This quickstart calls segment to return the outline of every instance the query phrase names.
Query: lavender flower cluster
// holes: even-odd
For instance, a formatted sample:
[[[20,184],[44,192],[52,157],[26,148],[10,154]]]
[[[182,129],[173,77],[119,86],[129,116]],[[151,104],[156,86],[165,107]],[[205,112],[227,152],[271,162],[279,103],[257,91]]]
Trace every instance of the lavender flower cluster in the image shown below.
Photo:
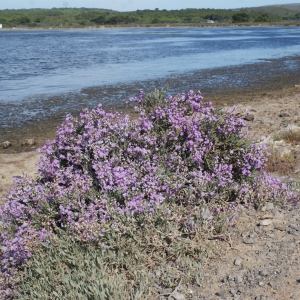
[[[40,241],[46,241],[50,235],[63,230],[73,233],[81,242],[95,242],[105,234],[105,224],[113,218],[114,214],[123,213],[133,216],[147,212],[151,214],[161,203],[175,203],[192,207],[207,204],[216,211],[236,208],[238,204],[244,203],[248,193],[257,191],[256,197],[281,197],[286,189],[265,175],[256,176],[263,168],[266,162],[264,147],[251,145],[245,138],[247,133],[245,121],[235,116],[233,110],[226,113],[214,108],[211,103],[205,103],[200,92],[192,92],[165,98],[161,101],[150,100],[142,91],[138,97],[130,99],[139,115],[137,120],[131,121],[128,116],[104,111],[101,106],[90,111],[85,109],[77,119],[68,114],[53,142],[46,143],[40,150],[43,154],[38,166],[40,175],[36,180],[25,176],[17,181],[0,212],[1,220],[6,231],[0,235],[0,296],[12,293],[6,279],[13,276],[14,270],[20,267],[25,260],[29,259]]]

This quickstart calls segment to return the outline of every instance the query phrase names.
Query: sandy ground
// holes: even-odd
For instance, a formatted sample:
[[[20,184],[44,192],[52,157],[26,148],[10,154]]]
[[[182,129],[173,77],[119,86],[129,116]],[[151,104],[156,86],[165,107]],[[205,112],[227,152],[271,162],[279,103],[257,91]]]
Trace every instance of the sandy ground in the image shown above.
[[[300,299],[300,275],[299,271],[300,261],[300,209],[285,205],[281,207],[271,205],[270,207],[264,207],[257,211],[244,211],[235,225],[229,228],[227,239],[214,241],[218,248],[212,258],[208,260],[203,270],[204,276],[203,287],[199,289],[193,286],[184,286],[182,292],[186,298],[195,300],[204,299],[244,299],[269,300]],[[295,87],[286,92],[274,94],[270,93],[263,96],[254,95],[246,101],[242,98],[236,99],[237,105],[235,113],[243,117],[247,115],[246,111],[255,118],[251,121],[247,121],[249,126],[249,138],[258,143],[273,143],[274,134],[300,125],[300,88]],[[13,178],[23,173],[33,176],[38,176],[37,170],[35,166],[39,159],[40,154],[34,151],[15,153],[0,153],[0,197],[2,201],[12,185]],[[280,141],[275,145],[278,149],[288,149],[293,155],[292,165],[285,169],[285,174],[276,174],[284,179],[297,180],[300,167],[300,156],[298,152],[300,146],[297,142],[290,144]],[[267,218],[271,220],[268,226],[260,225],[262,219]],[[161,296],[160,299],[175,299],[170,297]],[[241,259],[240,263],[235,264],[237,258]],[[232,105],[224,105],[225,110]],[[247,239],[251,243],[246,243]],[[280,153],[286,153],[281,150]]]
[[[4,196],[8,194],[9,190],[12,186],[14,177],[20,176],[24,173],[33,177],[39,175],[36,166],[41,154],[35,151],[30,152],[26,152],[14,154],[1,154],[0,157],[0,199],[3,200]]]

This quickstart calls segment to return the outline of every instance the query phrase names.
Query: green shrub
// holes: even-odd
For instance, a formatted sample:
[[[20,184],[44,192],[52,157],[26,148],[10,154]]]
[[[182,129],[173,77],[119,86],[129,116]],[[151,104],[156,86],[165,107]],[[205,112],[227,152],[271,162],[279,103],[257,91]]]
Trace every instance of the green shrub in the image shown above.
[[[232,19],[233,23],[237,23],[248,22],[250,19],[250,17],[248,13],[244,12],[241,12],[237,13],[233,15],[232,14]]]
[[[19,294],[16,298],[20,300],[31,299],[127,299],[154,299],[156,293],[153,287],[154,283],[167,287],[175,287],[180,279],[186,282],[201,284],[201,269],[203,262],[208,255],[208,248],[204,247],[203,238],[209,231],[210,225],[204,222],[202,214],[209,214],[209,210],[197,208],[192,213],[183,207],[176,207],[177,215],[172,214],[169,206],[162,206],[150,217],[145,214],[137,220],[125,215],[116,216],[113,221],[108,224],[106,233],[102,238],[102,245],[84,245],[73,241],[66,235],[53,235],[49,243],[44,243],[39,250],[34,253],[33,258],[24,265],[24,273],[18,279],[18,288]],[[126,234],[120,234],[109,227],[127,228]],[[192,228],[189,224],[194,221],[203,221],[202,226]],[[158,271],[162,274],[156,278],[153,271]],[[216,226],[223,224],[216,219]]]

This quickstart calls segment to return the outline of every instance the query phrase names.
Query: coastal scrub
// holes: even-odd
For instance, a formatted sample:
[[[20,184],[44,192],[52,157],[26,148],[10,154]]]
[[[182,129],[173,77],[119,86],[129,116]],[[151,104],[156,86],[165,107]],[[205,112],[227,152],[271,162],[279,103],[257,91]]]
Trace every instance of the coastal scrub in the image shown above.
[[[118,113],[106,112],[100,105],[92,110],[85,109],[77,118],[67,115],[54,140],[45,144],[40,150],[43,154],[38,165],[40,175],[36,178],[23,177],[17,181],[1,208],[2,231],[0,241],[0,294],[2,298],[17,296],[28,294],[31,299],[34,283],[38,286],[41,294],[46,292],[41,275],[47,271],[36,266],[39,262],[35,257],[43,257],[44,266],[52,264],[42,252],[57,253],[51,245],[60,239],[67,241],[74,251],[67,267],[71,268],[82,254],[80,249],[88,248],[91,253],[98,251],[99,255],[101,276],[112,276],[117,269],[119,273],[119,287],[132,289],[128,295],[139,295],[143,299],[152,293],[146,279],[156,266],[163,264],[161,257],[166,262],[178,261],[181,272],[180,278],[200,282],[196,274],[191,274],[191,268],[200,269],[202,261],[206,255],[201,243],[205,235],[222,233],[222,227],[234,221],[238,211],[252,203],[257,206],[266,201],[285,200],[294,201],[297,195],[278,181],[262,172],[267,160],[263,146],[257,146],[246,140],[247,132],[245,121],[234,115],[234,109],[226,112],[214,108],[211,103],[204,102],[201,93],[192,91],[182,95],[168,96],[162,91],[156,90],[147,96],[141,90],[139,96],[129,99],[138,115],[138,120],[130,120],[129,116]],[[170,280],[168,276],[163,276],[158,280],[166,286],[175,286],[177,278]],[[114,285],[105,290],[106,299],[119,295]],[[104,291],[94,290],[89,299],[96,299]],[[72,277],[68,282],[83,284],[84,280]],[[104,285],[94,284],[99,289],[104,288],[109,280],[103,278]],[[57,294],[67,299],[66,295],[59,294],[65,290],[62,286]],[[30,273],[28,266],[40,272]],[[106,267],[106,273],[101,272],[102,265]],[[85,295],[83,287],[77,290]],[[167,264],[163,272],[168,275]],[[157,263],[151,266],[150,258]],[[133,268],[142,270],[135,274]],[[92,260],[93,253],[86,260]],[[52,286],[59,286],[54,280]],[[40,299],[50,296],[43,294]]]

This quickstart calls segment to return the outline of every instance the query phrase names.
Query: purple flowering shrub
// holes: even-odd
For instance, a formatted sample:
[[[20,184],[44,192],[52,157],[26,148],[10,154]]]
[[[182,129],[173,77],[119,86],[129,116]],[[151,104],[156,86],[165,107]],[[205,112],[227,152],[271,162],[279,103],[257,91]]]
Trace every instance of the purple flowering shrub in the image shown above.
[[[50,235],[65,232],[81,243],[104,244],[108,227],[120,232],[124,231],[120,222],[114,222],[115,215],[124,215],[130,218],[137,218],[141,215],[152,215],[159,206],[168,204],[172,207],[184,207],[189,211],[193,211],[193,207],[208,207],[207,220],[214,223],[214,216],[219,216],[222,212],[234,216],[239,205],[249,202],[258,202],[262,199],[270,200],[274,198],[295,197],[294,193],[286,194],[288,189],[261,172],[267,159],[264,153],[264,147],[253,145],[246,140],[247,129],[244,121],[233,114],[233,110],[226,113],[214,108],[211,103],[205,103],[201,94],[191,91],[187,94],[165,97],[164,93],[156,92],[147,96],[141,91],[139,97],[130,99],[139,115],[137,121],[118,113],[105,112],[100,105],[91,111],[85,109],[77,119],[68,114],[66,119],[58,131],[54,141],[46,143],[40,150],[43,154],[38,165],[40,176],[36,179],[24,177],[17,181],[1,210],[1,218],[5,230],[1,235],[0,265],[1,273],[0,284],[3,295],[11,293],[12,283],[7,284],[8,278],[12,278],[15,270],[21,267],[25,260],[29,259],[40,241],[46,241]],[[198,225],[196,218],[187,218],[184,228],[192,228]]]

